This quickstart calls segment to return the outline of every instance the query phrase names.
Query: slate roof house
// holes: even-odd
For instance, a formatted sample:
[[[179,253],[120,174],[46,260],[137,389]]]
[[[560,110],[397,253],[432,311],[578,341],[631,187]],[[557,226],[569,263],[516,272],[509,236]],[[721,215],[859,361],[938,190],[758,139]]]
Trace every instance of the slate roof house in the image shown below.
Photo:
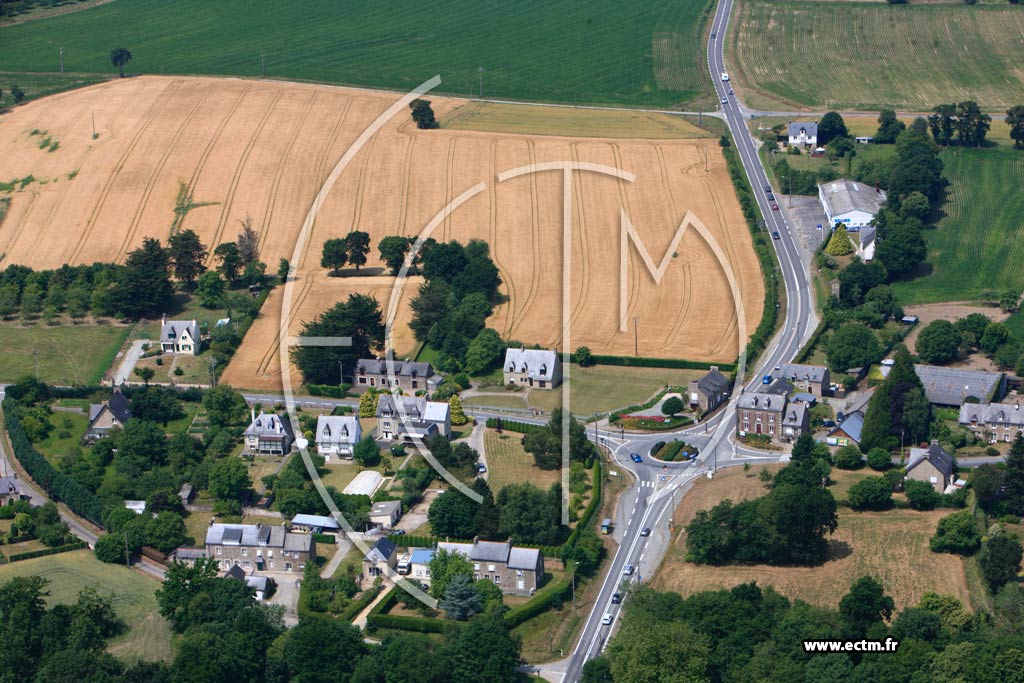
[[[473,564],[474,580],[486,579],[491,581],[505,593],[520,595],[530,595],[537,589],[543,576],[544,561],[539,549],[516,548],[509,542],[497,542],[475,540],[471,543],[439,542],[437,549],[462,554]]]
[[[826,214],[828,230],[834,228],[837,223],[842,223],[848,231],[855,232],[869,225],[886,200],[885,191],[849,179],[839,179],[826,183],[818,184],[819,199]]]
[[[388,373],[387,363],[386,359],[361,359],[356,362],[354,374],[354,387],[359,390],[370,388],[392,388],[396,387],[409,394],[425,390],[431,394],[443,380],[442,376],[436,374],[429,363],[404,360],[392,360],[392,375]]]
[[[363,558],[363,579],[369,582],[379,576],[388,576],[389,570],[393,573],[397,564],[397,546],[387,538],[379,538]]]
[[[741,437],[750,434],[767,434],[772,441],[780,441],[783,433],[781,426],[787,403],[785,395],[775,395],[758,392],[753,392],[742,395],[737,403],[737,429]]]
[[[19,483],[16,477],[9,477],[5,476],[0,478],[0,506],[9,504],[15,501],[21,500],[20,488]]]
[[[960,408],[958,423],[969,428],[975,436],[990,443],[1003,442],[1011,442],[1018,433],[1024,433],[1024,412],[1021,408],[1019,401],[1014,403],[993,403],[989,404],[965,403]]]
[[[291,423],[289,419],[283,419],[275,414],[269,414],[261,412],[258,416],[253,414],[249,427],[243,432],[244,444],[244,452],[249,455],[283,455],[290,452],[294,439]]]
[[[94,442],[99,439],[107,437],[114,427],[123,427],[131,417],[130,405],[128,400],[121,392],[119,388],[115,388],[107,401],[99,404],[91,404],[89,410],[89,424],[83,439],[88,442]]]
[[[503,368],[503,380],[506,385],[516,385],[544,389],[553,389],[561,383],[562,377],[561,359],[556,350],[541,349],[507,348]]]
[[[793,145],[799,145],[813,147],[817,146],[817,138],[818,126],[817,122],[790,122],[788,125],[788,144]]]
[[[259,524],[231,524],[211,523],[207,530],[205,542],[207,557],[216,559],[222,571],[227,571],[233,565],[240,565],[246,572],[250,569],[302,573],[306,563],[315,559],[315,545],[311,534],[294,533],[286,530],[284,526],[272,526]]]
[[[942,493],[950,486],[955,465],[955,459],[938,444],[937,440],[933,440],[930,446],[926,449],[918,448],[911,448],[909,461],[906,471],[906,479],[926,482],[932,485],[937,492]]]
[[[830,384],[830,370],[824,366],[789,363],[781,363],[778,370],[773,371],[773,377],[786,379],[793,386],[811,394],[817,398],[823,397],[828,391]]]
[[[432,402],[420,397],[414,398],[399,397],[404,414],[404,418],[400,413],[393,396],[389,394],[379,395],[376,414],[380,438],[391,440],[399,440],[409,442],[426,440],[436,433],[440,434],[447,438],[451,439],[451,424],[449,404],[445,402]]]
[[[1004,395],[1006,388],[1006,378],[1004,373],[924,365],[915,365],[915,370],[923,385],[926,396],[931,404],[959,407],[969,400],[985,403],[998,400]]]
[[[831,446],[836,446],[859,445],[862,433],[864,414],[859,411],[855,411],[844,416],[837,426],[830,431],[826,438],[826,443]]]
[[[718,366],[711,366],[710,371],[699,379],[690,381],[688,389],[690,406],[698,406],[702,413],[707,413],[713,411],[729,397],[729,379],[719,371]]]
[[[161,325],[161,333],[160,340],[161,348],[164,353],[184,353],[194,355],[198,355],[200,348],[200,331],[196,320],[184,321],[169,321],[163,318]]]
[[[363,434],[361,424],[358,417],[345,415],[340,416],[326,415],[320,415],[317,420],[316,435],[315,439],[318,453],[324,457],[326,462],[330,462],[332,457],[352,459],[354,446],[362,439]]]
[[[801,402],[789,402],[784,412],[782,424],[782,437],[787,441],[793,441],[809,430],[809,411],[808,404]]]

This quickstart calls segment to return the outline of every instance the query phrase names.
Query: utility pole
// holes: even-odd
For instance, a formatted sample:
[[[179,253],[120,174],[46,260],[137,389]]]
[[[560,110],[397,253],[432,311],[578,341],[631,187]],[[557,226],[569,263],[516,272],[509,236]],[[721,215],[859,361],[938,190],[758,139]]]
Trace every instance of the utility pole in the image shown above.
[[[706,141],[705,146],[705,173],[709,172],[708,171],[708,155],[709,153],[708,144]]]
[[[64,73],[64,68],[63,59],[64,49],[63,47],[59,47],[59,53],[60,73]]]
[[[638,357],[638,326],[639,318],[638,316],[634,316],[634,355]]]
[[[482,74],[484,70],[482,66],[478,68],[479,86],[479,97],[483,97],[482,86]]]
[[[127,531],[124,532],[125,546],[125,564],[130,567],[130,557],[128,544],[127,539]]]
[[[340,387],[344,384],[343,377],[343,361],[339,360],[338,362],[339,366],[339,387]]]
[[[265,50],[261,49],[260,53],[261,67],[261,78],[265,78]]]
[[[698,126],[701,127],[702,125],[702,106],[703,105],[699,106],[698,115]]]
[[[95,123],[95,116],[94,111],[91,112],[92,124],[92,139],[96,139],[98,137],[96,132]]]

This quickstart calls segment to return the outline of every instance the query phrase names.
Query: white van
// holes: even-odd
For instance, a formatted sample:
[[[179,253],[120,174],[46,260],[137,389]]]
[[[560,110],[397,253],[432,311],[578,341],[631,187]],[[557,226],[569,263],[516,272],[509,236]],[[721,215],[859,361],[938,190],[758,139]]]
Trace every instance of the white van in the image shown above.
[[[722,72],[721,75],[721,80],[724,82],[730,81],[729,76],[726,72]]]

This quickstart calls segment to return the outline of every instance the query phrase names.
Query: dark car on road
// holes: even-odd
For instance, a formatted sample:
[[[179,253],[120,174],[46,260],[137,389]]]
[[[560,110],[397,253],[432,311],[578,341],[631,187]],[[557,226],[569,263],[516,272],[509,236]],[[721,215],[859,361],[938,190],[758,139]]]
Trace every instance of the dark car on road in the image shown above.
[[[773,231],[772,234],[773,239],[777,239],[776,240],[780,239],[780,233],[777,231]]]
[[[630,456],[631,460],[635,463],[641,463],[642,461],[642,457],[637,453],[631,453]]]
[[[611,599],[611,603],[613,604],[617,604],[621,603],[621,594],[617,592],[612,595]]]
[[[645,537],[646,537],[650,536],[651,530],[647,527],[643,527],[640,532],[640,536]]]

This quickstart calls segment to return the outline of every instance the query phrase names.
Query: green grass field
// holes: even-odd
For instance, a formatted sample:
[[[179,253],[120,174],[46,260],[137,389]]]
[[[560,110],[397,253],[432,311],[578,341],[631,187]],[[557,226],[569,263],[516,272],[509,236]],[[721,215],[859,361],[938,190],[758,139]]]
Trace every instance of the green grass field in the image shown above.
[[[0,99],[0,110],[15,103],[12,94],[13,85],[17,85],[25,94],[24,102],[68,90],[101,82],[108,79],[108,75],[98,74],[50,73],[22,73],[3,71],[0,75],[0,87],[3,91],[3,95]]]
[[[15,381],[24,376],[35,374],[37,362],[39,379],[52,384],[98,384],[132,328],[105,325],[47,326],[41,324],[33,327],[0,326],[0,381]]]
[[[506,485],[518,483],[531,483],[545,490],[561,478],[561,470],[542,470],[535,465],[533,456],[526,452],[520,442],[521,434],[510,432],[499,434],[495,430],[487,429],[485,435],[485,449],[488,468],[488,482],[495,495]]]
[[[983,290],[1024,289],[1024,195],[1019,191],[1024,178],[1024,153],[1005,147],[985,149],[956,149],[942,153],[945,175],[949,180],[948,201],[943,208],[946,214],[935,229],[927,231],[928,259],[934,270],[928,275],[895,285],[900,302],[905,305],[978,299]]]
[[[1000,110],[1024,100],[1024,72],[1020,68],[1020,36],[1024,31],[1024,14],[1011,5],[971,6],[960,4],[913,4],[894,6],[878,3],[852,2],[809,2],[802,0],[743,0],[738,6],[729,35],[729,68],[749,93],[747,105],[759,108],[779,109],[778,101],[813,107],[868,109],[890,107],[921,111],[940,103],[974,99],[985,108]]]
[[[6,70],[32,72],[57,71],[57,47],[64,47],[64,69],[78,73],[115,74],[108,57],[113,47],[126,46],[135,58],[128,68],[130,73],[260,76],[263,52],[266,76],[408,90],[438,73],[444,82],[437,92],[476,96],[482,66],[484,96],[492,97],[569,102],[642,104],[668,106],[692,100],[710,91],[701,34],[710,4],[707,0],[595,0],[584,5],[571,0],[527,0],[516,2],[454,0],[442,3],[310,0],[300,6],[264,0],[180,0],[172,4],[160,0],[132,0],[5,28],[0,48],[0,62]]]
[[[637,367],[597,366],[583,368],[573,365],[571,369],[571,404],[573,414],[588,415],[595,412],[603,412],[645,402],[666,385],[680,386],[703,375],[704,371]],[[562,392],[559,388],[552,391],[531,390],[529,401],[531,406],[549,411],[560,405]]]
[[[158,582],[128,568],[100,563],[89,550],[81,550],[0,566],[0,582],[19,576],[36,574],[48,579],[49,603],[54,604],[75,602],[79,591],[88,586],[94,588],[102,595],[112,596],[111,602],[118,615],[128,625],[128,631],[110,642],[109,652],[120,658],[170,661],[172,657],[170,626],[159,614],[154,592],[159,586]]]

